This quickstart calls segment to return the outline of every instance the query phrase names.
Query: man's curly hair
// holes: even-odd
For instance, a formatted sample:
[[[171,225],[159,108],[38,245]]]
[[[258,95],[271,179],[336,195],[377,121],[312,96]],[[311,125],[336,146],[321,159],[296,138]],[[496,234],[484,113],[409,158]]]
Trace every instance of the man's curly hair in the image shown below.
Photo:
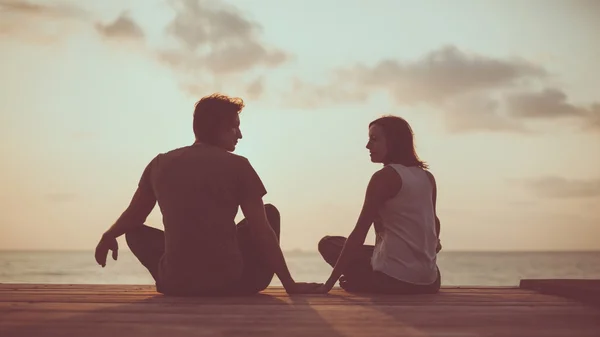
[[[227,96],[227,95],[217,93],[204,97],[198,101],[195,105],[193,120],[193,128],[196,139],[198,141],[213,145],[216,145],[216,137],[219,131],[224,128],[229,127],[235,122],[235,117],[241,112],[245,105],[241,98]]]

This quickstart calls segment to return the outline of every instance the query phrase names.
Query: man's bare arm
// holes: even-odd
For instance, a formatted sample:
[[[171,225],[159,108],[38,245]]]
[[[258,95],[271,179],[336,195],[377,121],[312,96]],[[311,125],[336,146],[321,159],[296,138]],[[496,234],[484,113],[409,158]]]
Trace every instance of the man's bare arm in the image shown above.
[[[156,200],[152,191],[144,190],[138,187],[133,197],[129,206],[118,219],[102,236],[95,250],[95,258],[98,264],[104,267],[106,264],[107,257],[109,250],[112,251],[112,258],[117,261],[118,253],[118,244],[116,238],[136,227],[143,225],[147,217],[155,205]]]
[[[112,238],[116,238],[124,234],[130,230],[142,225],[146,220],[148,216],[153,209],[156,203],[156,199],[151,190],[145,190],[138,187],[128,207],[111,227],[106,231],[104,235]]]
[[[262,248],[262,254],[268,265],[272,268],[286,290],[291,289],[295,283],[291,275],[287,266],[276,235],[268,222],[265,211],[263,201],[261,197],[249,197],[241,202],[241,208],[254,239],[256,240],[257,246]]]

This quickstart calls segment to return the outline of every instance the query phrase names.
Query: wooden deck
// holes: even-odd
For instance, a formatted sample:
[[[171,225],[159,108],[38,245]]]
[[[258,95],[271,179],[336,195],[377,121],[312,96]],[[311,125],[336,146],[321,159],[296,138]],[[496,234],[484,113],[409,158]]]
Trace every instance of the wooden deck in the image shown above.
[[[290,336],[446,336],[450,337],[485,336],[600,336],[600,308],[574,300],[517,288],[445,288],[437,295],[390,296],[358,296],[335,290],[329,295],[289,296],[280,288],[271,288],[259,295],[248,297],[210,298],[172,298],[157,294],[152,286],[88,285],[48,285],[0,284],[0,337],[71,336],[93,337],[132,336]]]
[[[545,294],[556,295],[581,301],[582,302],[600,307],[600,280],[590,279],[525,279],[520,281],[520,288],[525,289],[534,290],[540,293]]]

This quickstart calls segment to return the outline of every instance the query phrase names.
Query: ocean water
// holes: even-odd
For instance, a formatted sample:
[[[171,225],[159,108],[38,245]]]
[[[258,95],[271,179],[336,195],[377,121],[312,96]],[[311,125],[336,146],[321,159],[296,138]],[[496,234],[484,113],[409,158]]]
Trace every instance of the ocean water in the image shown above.
[[[521,278],[579,278],[583,279],[600,278],[600,252],[507,253],[487,252],[440,252],[438,262],[441,272],[443,285],[480,286],[517,286]],[[102,268],[95,263],[93,251],[59,252],[55,251],[41,252],[0,251],[0,283],[42,283],[65,284],[153,284],[153,280],[144,267],[140,265],[130,251],[120,251],[118,261],[109,260],[106,267]],[[285,253],[287,263],[294,278],[299,281],[324,282],[332,269],[315,253],[293,251]],[[271,285],[281,285],[275,276]]]

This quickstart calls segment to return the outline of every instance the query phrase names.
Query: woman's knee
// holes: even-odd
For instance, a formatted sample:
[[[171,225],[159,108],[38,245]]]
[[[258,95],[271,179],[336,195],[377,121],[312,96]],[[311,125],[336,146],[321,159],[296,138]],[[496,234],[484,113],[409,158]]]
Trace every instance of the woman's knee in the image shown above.
[[[331,236],[324,236],[318,243],[318,250],[321,255],[324,256],[329,249]]]
[[[318,246],[318,250],[326,262],[333,266],[336,262],[340,255],[346,240],[346,237],[336,236],[325,236],[319,241]]]
[[[345,237],[337,236],[325,236],[319,241],[318,246],[319,251],[324,257],[334,255],[336,259],[341,252],[342,249],[345,243],[346,239]]]

